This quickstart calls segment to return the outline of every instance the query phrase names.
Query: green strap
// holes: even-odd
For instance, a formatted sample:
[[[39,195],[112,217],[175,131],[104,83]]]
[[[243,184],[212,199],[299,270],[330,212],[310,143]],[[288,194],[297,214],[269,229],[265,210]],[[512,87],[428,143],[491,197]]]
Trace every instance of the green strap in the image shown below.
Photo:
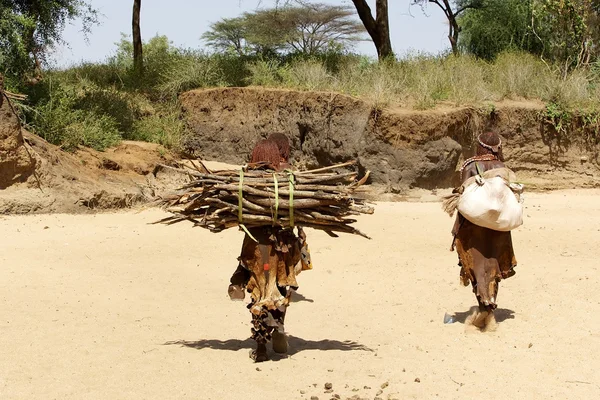
[[[477,174],[482,176],[483,172],[481,170],[481,168],[480,168],[478,163],[476,162],[475,161],[475,165],[477,172]]]
[[[251,234],[247,228],[243,223],[243,186],[244,174],[243,169],[240,169],[239,180],[238,204],[238,219],[240,228],[253,240],[258,243],[258,240]]]
[[[294,210],[293,206],[294,196],[294,189],[295,181],[294,176],[292,172],[289,172],[288,176],[289,184],[289,203],[290,223],[290,227],[293,228],[294,226]]]
[[[242,209],[243,205],[243,186],[244,174],[243,169],[240,169],[239,178],[239,182],[238,203],[238,220],[240,224],[243,224],[243,213]]]
[[[243,230],[251,239],[257,243],[258,243],[258,241],[250,232],[244,224],[239,224],[239,225]]]
[[[273,221],[273,225],[276,225],[278,217],[279,198],[278,187],[278,181],[276,173],[273,173],[274,182],[275,202],[275,211]]]

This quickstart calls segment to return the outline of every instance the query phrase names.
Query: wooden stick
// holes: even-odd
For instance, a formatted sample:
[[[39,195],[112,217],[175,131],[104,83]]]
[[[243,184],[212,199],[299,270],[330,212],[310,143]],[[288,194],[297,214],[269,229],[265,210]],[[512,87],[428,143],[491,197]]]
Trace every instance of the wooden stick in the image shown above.
[[[352,165],[354,165],[358,162],[356,160],[352,160],[347,162],[317,169],[300,172],[296,173],[298,175],[303,175],[312,174],[320,172],[328,171],[341,168]]]

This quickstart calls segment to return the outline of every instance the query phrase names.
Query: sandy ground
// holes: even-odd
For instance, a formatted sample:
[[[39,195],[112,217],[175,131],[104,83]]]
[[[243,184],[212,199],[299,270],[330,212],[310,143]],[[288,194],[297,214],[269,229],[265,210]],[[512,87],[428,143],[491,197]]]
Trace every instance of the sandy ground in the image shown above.
[[[171,227],[146,224],[164,215],[156,209],[137,213],[0,217],[0,399],[301,399],[342,397],[397,399],[417,398],[590,399],[600,396],[600,274],[600,191],[581,190],[527,195],[527,221],[513,236],[519,265],[517,275],[501,284],[496,333],[466,332],[464,320],[475,299],[469,288],[459,287],[456,254],[448,252],[452,220],[442,213],[439,203],[380,203],[375,215],[362,218],[358,227],[374,236],[371,242],[356,236],[333,239],[314,231],[308,232],[315,269],[299,276],[300,291],[287,316],[291,355],[258,365],[249,360],[249,313],[241,303],[230,302],[225,292],[243,236],[237,230],[216,235],[183,223]],[[443,325],[444,313],[455,314],[459,322]],[[324,383],[333,383],[333,393],[324,394]]]

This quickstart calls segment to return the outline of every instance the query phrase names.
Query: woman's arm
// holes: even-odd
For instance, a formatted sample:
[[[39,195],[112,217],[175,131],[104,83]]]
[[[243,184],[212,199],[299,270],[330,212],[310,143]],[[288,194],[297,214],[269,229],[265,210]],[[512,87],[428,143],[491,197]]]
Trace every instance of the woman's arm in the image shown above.
[[[477,175],[477,170],[476,163],[478,162],[473,162],[464,168],[462,172],[462,183],[463,183],[468,179],[473,176]]]

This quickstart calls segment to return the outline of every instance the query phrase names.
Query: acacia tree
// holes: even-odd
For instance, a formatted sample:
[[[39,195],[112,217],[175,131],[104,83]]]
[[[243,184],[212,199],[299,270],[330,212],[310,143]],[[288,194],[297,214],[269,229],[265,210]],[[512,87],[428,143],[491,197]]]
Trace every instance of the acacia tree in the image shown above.
[[[219,51],[223,51],[225,52],[231,49],[240,56],[245,55],[248,47],[246,43],[247,27],[246,19],[242,17],[236,18],[225,18],[210,24],[210,29],[201,36],[209,45]]]
[[[332,45],[339,46],[344,46],[362,39],[361,35],[364,30],[362,24],[353,18],[354,12],[346,6],[330,6],[323,4],[312,4],[305,7],[297,7],[294,12],[289,14],[291,25],[297,27],[288,38],[287,43],[297,51],[307,54],[313,54],[321,51]]]
[[[97,14],[87,0],[0,0],[0,66],[7,77],[24,78],[30,83],[36,83],[41,76],[42,67],[46,57],[47,50],[55,45],[63,43],[62,34],[67,22],[80,18],[82,19],[84,35],[88,33],[93,25],[97,23]]]
[[[389,25],[388,0],[376,0],[376,12],[374,16],[366,0],[352,0],[359,16],[364,26],[371,38],[377,50],[379,60],[383,60],[394,56],[393,54],[390,36]]]
[[[202,38],[212,47],[220,51],[232,50],[241,55],[250,53],[265,54],[281,51],[308,55],[312,55],[325,52],[332,48],[338,49],[346,47],[351,43],[362,39],[361,34],[364,30],[361,24],[353,18],[354,12],[347,7],[318,4],[304,4],[297,6],[286,5],[270,9],[259,10],[251,13],[246,13],[241,17],[229,19],[223,19],[211,25],[211,29],[203,34]]]
[[[379,60],[387,59],[394,56],[391,43],[389,27],[389,23],[388,0],[375,0],[375,16],[373,13],[367,1],[365,0],[352,0],[353,4],[364,27],[371,38],[376,48]],[[275,0],[275,4],[289,4],[293,0]],[[306,4],[301,0],[295,0],[296,3]]]
[[[419,4],[423,10],[427,3],[435,4],[437,6],[443,11],[448,21],[449,30],[448,37],[454,55],[459,55],[459,50],[458,44],[459,38],[459,33],[462,31],[457,18],[466,10],[480,8],[483,6],[484,0],[410,0],[413,5]]]
[[[141,0],[134,0],[133,4],[132,23],[133,54],[134,69],[138,77],[141,77],[143,73],[143,47],[141,33],[140,22],[141,4]]]
[[[356,41],[361,40],[360,34],[364,31],[363,26],[353,18],[354,14],[352,10],[344,6],[334,6],[321,3],[311,4],[307,3],[299,6],[292,6],[260,11],[247,15],[249,30],[248,29],[249,38],[255,42],[275,46],[281,43],[286,50],[307,55],[311,55],[324,52],[331,48],[343,48]]]

